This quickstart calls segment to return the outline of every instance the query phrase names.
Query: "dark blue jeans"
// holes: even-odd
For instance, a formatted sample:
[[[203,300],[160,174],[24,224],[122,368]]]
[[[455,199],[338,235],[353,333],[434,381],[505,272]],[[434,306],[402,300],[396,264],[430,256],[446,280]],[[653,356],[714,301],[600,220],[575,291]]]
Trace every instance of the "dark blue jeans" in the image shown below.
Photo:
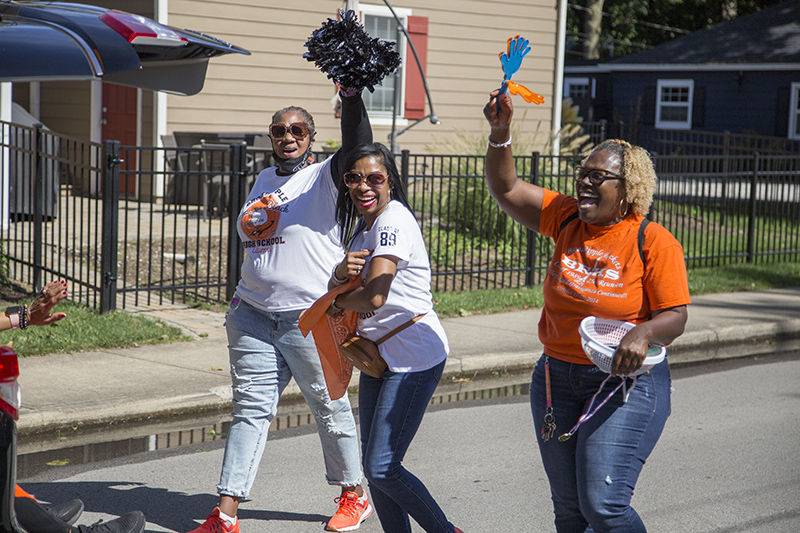
[[[552,400],[556,429],[552,438],[545,443],[540,437],[547,404],[545,382],[545,357],[541,357],[534,371],[531,388],[531,405],[537,439],[544,467],[549,480],[554,507],[556,528],[559,533],[645,532],[645,526],[630,504],[634,488],[644,463],[658,441],[671,410],[670,396],[671,380],[666,360],[638,377],[635,387],[631,390],[632,379],[628,379],[629,396],[625,403],[622,388],[566,442],[559,441],[559,436],[570,431],[582,414],[607,375],[593,365],[571,364],[549,357]],[[620,378],[615,377],[610,379],[595,401],[595,407],[620,383]]]
[[[368,480],[372,501],[384,532],[411,533],[409,515],[428,533],[452,533],[454,528],[422,482],[403,467],[402,461],[421,423],[423,416],[441,377],[445,361],[430,369],[419,372],[396,373],[387,370],[381,378],[374,378],[362,373],[360,378],[359,399],[359,413],[364,473]]]

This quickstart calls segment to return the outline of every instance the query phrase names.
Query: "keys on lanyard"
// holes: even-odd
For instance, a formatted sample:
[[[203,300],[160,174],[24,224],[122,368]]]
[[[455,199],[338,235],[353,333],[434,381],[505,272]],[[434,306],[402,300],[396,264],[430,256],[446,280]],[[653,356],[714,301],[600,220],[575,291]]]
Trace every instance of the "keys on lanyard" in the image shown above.
[[[546,396],[547,404],[546,413],[544,419],[544,423],[541,429],[541,437],[544,443],[551,439],[556,428],[552,405],[552,399],[550,377],[549,356],[545,356],[545,374]]]
[[[556,427],[554,420],[553,410],[552,407],[548,407],[547,411],[544,418],[544,423],[541,430],[541,437],[544,442],[549,441],[552,437]]]

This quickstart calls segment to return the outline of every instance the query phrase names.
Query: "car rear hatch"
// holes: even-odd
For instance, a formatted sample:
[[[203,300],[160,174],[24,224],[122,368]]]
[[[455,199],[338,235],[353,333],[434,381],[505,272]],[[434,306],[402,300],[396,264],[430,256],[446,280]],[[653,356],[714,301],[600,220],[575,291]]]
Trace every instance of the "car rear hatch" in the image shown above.
[[[65,3],[11,2],[0,0],[0,81],[32,81],[101,79],[114,83],[187,95],[196,94],[203,86],[209,58],[232,53],[249,55],[248,51],[219,39],[190,30],[181,30],[160,24],[142,16],[90,6]]]

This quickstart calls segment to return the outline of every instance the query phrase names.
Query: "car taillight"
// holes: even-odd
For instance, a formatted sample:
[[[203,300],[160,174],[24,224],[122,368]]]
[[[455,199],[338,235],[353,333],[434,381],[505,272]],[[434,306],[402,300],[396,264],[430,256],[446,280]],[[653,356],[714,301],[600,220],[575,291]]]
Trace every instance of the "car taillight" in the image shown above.
[[[189,41],[177,32],[165,26],[145,17],[115,10],[104,12],[99,19],[116,31],[134,45],[151,45],[173,47],[186,45]]]
[[[5,346],[0,346],[0,410],[15,420],[19,419],[19,409],[21,405],[21,398],[20,387],[17,381],[19,374],[19,370],[17,354],[10,348]]]

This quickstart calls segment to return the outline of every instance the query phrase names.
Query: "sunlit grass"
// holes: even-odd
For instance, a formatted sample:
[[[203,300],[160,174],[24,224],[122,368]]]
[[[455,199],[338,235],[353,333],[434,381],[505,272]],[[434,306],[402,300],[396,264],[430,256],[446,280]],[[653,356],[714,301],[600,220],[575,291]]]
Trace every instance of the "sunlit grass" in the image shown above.
[[[54,311],[67,313],[68,317],[50,326],[30,327],[24,331],[16,330],[0,332],[0,345],[10,345],[19,356],[31,356],[62,353],[74,353],[175,342],[191,339],[182,333],[180,329],[149,318],[124,312],[117,312],[106,315],[101,315],[83,306],[67,301],[60,302]]]

